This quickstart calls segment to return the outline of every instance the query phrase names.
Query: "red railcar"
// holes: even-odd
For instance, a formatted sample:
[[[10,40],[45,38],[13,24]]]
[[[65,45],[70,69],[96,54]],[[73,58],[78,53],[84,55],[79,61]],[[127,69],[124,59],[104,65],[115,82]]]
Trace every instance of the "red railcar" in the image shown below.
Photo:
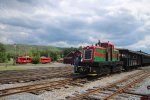
[[[16,57],[16,63],[20,64],[27,63],[31,63],[31,57],[29,56],[20,56]]]
[[[43,56],[41,57],[40,58],[40,63],[50,63],[51,62],[51,58]]]

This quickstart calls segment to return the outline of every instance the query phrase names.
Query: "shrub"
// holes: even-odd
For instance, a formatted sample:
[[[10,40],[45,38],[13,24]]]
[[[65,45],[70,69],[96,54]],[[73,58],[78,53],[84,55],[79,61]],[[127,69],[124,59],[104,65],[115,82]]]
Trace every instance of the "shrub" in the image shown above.
[[[38,64],[40,62],[40,58],[38,57],[33,57],[32,60],[32,64]]]
[[[6,60],[6,51],[5,47],[1,42],[0,45],[0,63],[4,63]]]

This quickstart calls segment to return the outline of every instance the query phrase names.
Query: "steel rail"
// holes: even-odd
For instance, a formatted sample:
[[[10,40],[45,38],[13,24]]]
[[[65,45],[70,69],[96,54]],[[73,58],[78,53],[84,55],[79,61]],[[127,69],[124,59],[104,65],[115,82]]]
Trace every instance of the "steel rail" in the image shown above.
[[[103,100],[109,100],[118,95],[122,93],[130,88],[132,88],[130,87],[136,85],[136,84],[141,82],[149,76],[150,76],[150,74],[149,73],[145,73],[145,74],[136,79],[122,87],[116,90],[115,92],[108,96],[103,98]]]
[[[72,86],[75,82],[78,83],[85,81],[85,79],[78,79],[74,80],[73,78],[71,79],[67,79],[55,81],[43,83],[36,84],[24,86],[17,87],[11,88],[0,90],[0,97],[8,96],[9,95],[21,93],[26,92],[32,92],[40,90],[42,90],[50,88],[54,88],[61,87],[67,85],[71,85],[72,83]]]
[[[130,79],[128,78],[132,78],[135,77],[139,75],[141,75],[145,73],[144,71],[142,71],[129,75],[122,79],[111,84],[107,85],[103,87],[99,87],[95,89],[91,89],[91,90],[86,92],[82,94],[76,95],[78,96],[70,97],[69,100],[77,100],[81,99],[85,97],[85,99],[87,95],[88,96],[92,94],[94,94],[101,91],[106,89],[109,88],[116,86],[116,84],[124,82],[128,80]]]

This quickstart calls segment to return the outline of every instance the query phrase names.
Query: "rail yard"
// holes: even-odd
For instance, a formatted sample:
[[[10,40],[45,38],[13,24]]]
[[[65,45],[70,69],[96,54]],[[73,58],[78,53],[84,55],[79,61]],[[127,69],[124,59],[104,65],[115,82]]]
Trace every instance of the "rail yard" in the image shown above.
[[[150,72],[149,67],[144,67],[147,69],[139,69],[126,72],[118,73],[114,73],[110,75],[104,75],[95,77],[77,74],[73,74],[73,67],[71,66],[66,65],[66,67],[53,67],[24,70],[25,71],[13,71],[1,72],[0,75],[1,73],[0,98],[2,100],[24,100],[25,98],[29,100],[44,100],[42,99],[49,100],[61,100],[59,99],[66,100],[64,99],[71,100],[80,100],[84,99],[91,100],[109,100],[111,99],[116,100],[133,99],[137,100],[144,96],[148,96],[147,89],[142,92],[137,90],[142,86],[146,87],[145,83],[146,81],[147,83],[150,78]],[[11,74],[10,78],[7,76]]]
[[[0,0],[0,76],[0,100],[150,100],[150,27],[150,0],[43,0]]]
[[[67,64],[55,62],[51,64],[50,63],[42,64],[36,67],[28,69],[24,70],[8,71],[0,71],[0,99],[5,100],[37,100],[66,100],[134,100],[132,99],[139,100],[148,100],[150,97],[150,66],[149,68],[150,62],[150,55],[141,51],[134,51],[126,49],[115,49],[113,44],[108,42],[101,43],[100,41],[94,45],[96,46],[87,46],[82,49],[82,51],[78,51],[73,53],[70,53],[69,57],[64,60],[65,63],[71,63]],[[31,64],[21,65],[19,67],[27,67]],[[29,59],[24,59],[23,63],[24,62]],[[21,60],[18,57],[17,60]],[[73,58],[70,60],[68,59]]]

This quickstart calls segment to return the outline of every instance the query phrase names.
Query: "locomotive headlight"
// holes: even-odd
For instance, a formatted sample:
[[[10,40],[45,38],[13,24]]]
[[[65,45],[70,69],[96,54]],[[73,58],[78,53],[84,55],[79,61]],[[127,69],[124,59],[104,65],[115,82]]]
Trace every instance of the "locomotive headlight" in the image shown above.
[[[96,70],[91,71],[94,72],[96,72]]]

